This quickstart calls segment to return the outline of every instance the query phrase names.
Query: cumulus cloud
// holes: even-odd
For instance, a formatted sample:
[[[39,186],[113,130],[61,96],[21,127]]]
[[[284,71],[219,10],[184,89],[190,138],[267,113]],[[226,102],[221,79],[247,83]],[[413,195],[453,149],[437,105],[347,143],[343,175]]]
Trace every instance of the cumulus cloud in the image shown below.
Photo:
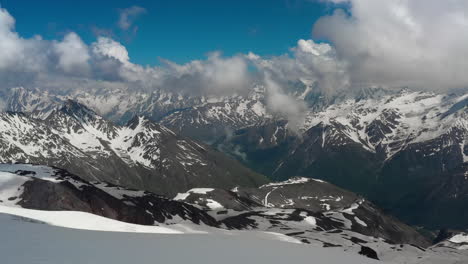
[[[64,71],[68,73],[73,73],[86,74],[89,70],[89,66],[88,62],[90,58],[89,52],[87,46],[76,33],[72,32],[67,34],[61,42],[54,42],[53,47],[58,56],[58,66]]]
[[[2,9],[0,11],[0,36],[2,41],[0,41],[0,68],[4,68],[8,66],[16,59],[20,57],[22,52],[21,47],[21,40],[17,34],[11,30],[14,30],[15,20],[6,10]]]
[[[0,77],[3,81],[0,85],[0,89],[7,90],[15,86],[33,87],[58,92],[65,94],[78,90],[115,89],[153,90],[164,89],[175,92],[187,93],[197,96],[217,96],[242,95],[248,93],[255,83],[264,83],[267,91],[266,103],[271,112],[289,119],[292,124],[298,124],[305,106],[288,93],[288,82],[305,80],[331,90],[336,86],[347,86],[347,77],[343,70],[345,64],[337,59],[334,49],[329,44],[319,44],[309,40],[301,40],[289,53],[279,56],[264,58],[253,53],[224,56],[219,52],[212,52],[203,60],[195,60],[180,64],[161,58],[162,66],[144,66],[133,63],[125,46],[109,37],[98,37],[96,41],[88,45],[74,32],[67,33],[62,40],[50,41],[44,40],[39,36],[28,39],[20,37],[14,28],[15,21],[5,9],[0,9],[0,38],[4,41],[0,43]]]
[[[252,87],[252,80],[248,70],[248,62],[243,55],[239,55],[228,57],[224,57],[218,52],[214,52],[209,54],[206,60],[196,60],[183,64],[177,64],[167,60],[163,60],[165,67],[165,86],[173,87],[171,89],[183,90],[191,92],[218,95],[231,95],[237,93],[241,93]]]
[[[121,44],[118,42],[112,39],[105,37],[98,37],[98,41],[92,44],[92,49],[95,54],[110,58],[113,58],[119,61],[124,64],[128,64],[130,60],[127,49]]]
[[[331,94],[348,89],[375,86],[399,87],[404,86],[433,89],[468,87],[468,75],[464,74],[468,66],[468,15],[468,2],[460,0],[321,0],[340,4],[332,15],[321,18],[315,25],[313,31],[314,36],[327,42],[302,39],[284,55],[263,57],[253,53],[224,56],[218,51],[207,55],[206,59],[189,61],[181,64],[161,59],[161,66],[145,66],[133,63],[125,45],[109,37],[99,36],[95,42],[88,45],[75,33],[69,32],[62,40],[48,41],[38,36],[23,39],[15,30],[15,19],[4,9],[0,9],[0,92],[15,86],[34,87],[64,92],[76,90],[97,89],[143,89],[151,91],[159,89],[208,96],[228,95],[248,93],[255,83],[264,84],[266,89],[268,111],[288,118],[293,126],[300,123],[305,107],[291,88],[292,84],[299,82],[318,89],[325,94]],[[124,30],[132,29],[134,19],[146,11],[138,6],[122,10],[119,25]]]
[[[146,9],[142,7],[138,6],[134,6],[127,8],[123,9],[120,11],[120,15],[118,23],[119,27],[123,30],[128,30],[132,28],[135,19],[139,16],[145,13],[146,13]]]
[[[355,87],[378,86],[396,87],[405,86],[416,88],[436,89],[462,88],[468,86],[468,76],[466,72],[468,65],[466,58],[468,53],[468,2],[464,0],[450,0],[444,1],[434,0],[328,0],[337,3],[349,2],[349,10],[337,10],[331,15],[320,19],[315,25],[313,32],[315,37],[329,40],[335,48],[340,59],[349,62],[348,69],[352,78],[351,82]]]

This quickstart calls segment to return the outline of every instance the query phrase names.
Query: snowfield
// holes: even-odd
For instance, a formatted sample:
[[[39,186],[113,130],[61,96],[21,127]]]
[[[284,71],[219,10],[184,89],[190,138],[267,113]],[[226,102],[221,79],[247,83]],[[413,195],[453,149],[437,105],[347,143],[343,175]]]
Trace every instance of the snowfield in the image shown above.
[[[280,241],[288,237],[276,234],[249,231],[245,232],[215,231],[204,234],[154,234],[134,233],[145,229],[138,229],[130,230],[109,221],[110,227],[103,228],[101,218],[96,216],[70,215],[75,212],[54,212],[54,224],[63,224],[62,220],[67,220],[68,227],[79,228],[80,222],[84,219],[87,224],[91,224],[94,219],[96,224],[93,229],[99,229],[129,232],[101,232],[72,229],[48,225],[35,220],[44,219],[43,212],[32,210],[17,211],[15,207],[9,214],[0,213],[0,232],[2,236],[2,242],[0,246],[1,264],[34,264],[38,263],[57,264],[71,264],[94,263],[106,264],[151,263],[177,264],[192,263],[221,263],[225,264],[250,263],[262,264],[283,263],[324,263],[331,264],[346,263],[353,264],[382,263],[357,255],[353,255],[336,249],[315,247],[306,245]],[[80,216],[73,221],[68,221],[70,216]],[[2,212],[12,209],[2,207]],[[154,228],[161,232],[160,227],[144,227]]]
[[[47,211],[27,209],[16,207],[0,206],[0,213],[5,213],[34,220],[55,226],[77,229],[100,231],[123,232],[146,233],[175,234],[184,232],[176,230],[177,227],[172,228],[157,226],[151,226],[139,225],[118,221],[100,216],[82,212],[70,211]]]

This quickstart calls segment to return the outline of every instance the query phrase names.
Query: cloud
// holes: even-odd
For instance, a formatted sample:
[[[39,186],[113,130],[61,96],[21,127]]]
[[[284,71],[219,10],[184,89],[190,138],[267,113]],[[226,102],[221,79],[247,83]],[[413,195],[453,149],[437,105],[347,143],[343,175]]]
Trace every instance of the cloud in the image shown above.
[[[14,30],[15,21],[13,17],[4,9],[0,9],[0,62],[0,68],[4,68],[9,66],[12,62],[21,57],[22,49],[22,45],[21,40],[17,34],[11,30]]]
[[[286,119],[289,121],[288,126],[292,131],[297,131],[303,123],[305,116],[306,111],[306,107],[304,102],[292,97],[285,93],[282,87],[270,77],[271,76],[267,73],[264,80],[265,85],[267,93],[266,102],[267,107],[270,112]]]
[[[147,12],[145,8],[138,6],[134,6],[120,10],[120,15],[118,23],[118,26],[123,30],[128,30],[132,28],[135,19],[141,15],[146,13]]]
[[[237,55],[230,57],[224,57],[218,52],[214,52],[209,54],[206,60],[196,60],[183,64],[177,64],[167,60],[163,60],[165,67],[165,85],[173,89],[187,91],[193,93],[201,93],[207,95],[230,95],[244,92],[248,89],[252,88],[252,81],[251,76],[248,71],[248,62],[243,55]]]
[[[325,43],[317,43],[312,40],[301,40],[298,41],[297,46],[291,49],[292,54],[285,54],[281,56],[276,56],[268,58],[263,58],[250,52],[247,56],[260,71],[269,73],[270,76],[274,76],[277,82],[283,82],[283,86],[287,82],[295,82],[300,81],[311,85],[315,85],[321,89],[324,93],[334,93],[338,90],[348,89],[349,85],[348,66],[346,62],[339,59],[334,48],[330,45]]]
[[[72,32],[67,34],[61,42],[54,42],[52,46],[58,56],[58,65],[63,71],[69,73],[86,74],[90,71],[88,62],[90,58],[90,55],[87,46],[76,33]]]
[[[349,3],[349,10],[336,10],[332,15],[321,18],[315,25],[313,31],[314,37],[328,40],[335,48],[339,59],[347,62],[352,86],[357,87],[377,86],[396,87],[404,86],[436,90],[468,87],[468,76],[466,72],[468,65],[466,58],[468,53],[468,2],[464,0],[355,0],[343,1],[333,0],[334,3]]]
[[[110,58],[113,58],[119,61],[124,64],[128,64],[130,60],[128,53],[128,52],[124,46],[118,42],[112,39],[105,37],[99,37],[97,41],[98,42],[93,43],[92,45],[92,49],[94,53],[95,54]]]
[[[21,86],[52,91],[63,94],[72,94],[79,91],[106,89],[125,89],[153,91],[162,89],[167,91],[206,97],[219,96],[241,95],[249,93],[255,83],[264,84],[267,92],[266,102],[270,112],[288,118],[295,127],[300,121],[305,105],[297,101],[288,88],[289,82],[306,80],[328,89],[347,85],[347,75],[342,71],[346,64],[337,59],[334,49],[330,45],[316,43],[310,40],[300,40],[297,46],[291,49],[287,54],[265,58],[252,53],[224,56],[219,52],[210,52],[204,60],[195,60],[180,64],[161,58],[162,66],[144,66],[133,63],[125,46],[112,38],[101,36],[94,42],[88,45],[74,32],[67,33],[62,40],[44,40],[39,36],[27,39],[18,35],[14,28],[15,21],[5,9],[0,9],[0,48],[0,76],[2,80],[0,91],[6,91],[15,86]]]
[[[96,41],[88,45],[74,32],[67,33],[62,40],[45,40],[38,36],[27,38],[21,37],[15,30],[15,19],[4,9],[0,9],[0,88],[0,92],[16,86],[34,87],[66,93],[91,89],[128,89],[152,91],[160,89],[199,96],[243,95],[249,92],[255,84],[263,84],[266,89],[266,101],[269,112],[286,117],[293,126],[301,122],[305,108],[304,102],[298,101],[294,85],[302,82],[326,95],[349,89],[373,86],[400,87],[405,86],[438,90],[468,86],[468,75],[464,73],[468,66],[468,17],[468,2],[457,0],[353,0],[347,1],[329,0],[337,10],[330,15],[322,18],[314,25],[313,34],[317,39],[323,39],[327,42],[302,39],[285,54],[266,57],[252,53],[223,56],[221,52],[208,53],[205,59],[179,63],[163,59],[160,66],[146,66],[133,63],[130,55],[123,44],[107,36],[99,36]],[[131,29],[135,18],[146,11],[136,7],[121,10],[121,29]]]

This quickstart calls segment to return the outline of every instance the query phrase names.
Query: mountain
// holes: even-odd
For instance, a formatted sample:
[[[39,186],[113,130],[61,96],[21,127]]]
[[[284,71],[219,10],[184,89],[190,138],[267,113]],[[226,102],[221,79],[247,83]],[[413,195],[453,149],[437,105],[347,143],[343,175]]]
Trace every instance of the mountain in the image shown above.
[[[465,229],[468,222],[466,194],[465,174],[467,122],[466,115],[467,93],[431,93],[406,89],[394,90],[371,88],[334,95],[323,94],[313,84],[293,83],[287,90],[290,95],[305,102],[308,107],[304,121],[299,129],[291,129],[286,119],[270,113],[266,103],[268,94],[264,87],[258,85],[247,94],[221,97],[207,97],[155,91],[151,92],[107,91],[80,91],[68,96],[90,105],[99,112],[121,123],[133,114],[140,114],[160,123],[179,134],[210,143],[217,149],[234,157],[246,166],[274,180],[285,180],[289,178],[299,176],[323,179],[364,196],[385,210],[414,225],[421,225],[431,229],[450,228]],[[19,88],[9,95],[10,109],[23,110],[29,113],[45,109],[39,117],[43,119],[50,114],[50,106],[66,100],[64,96]]]
[[[234,132],[232,137],[220,139],[217,144],[221,149],[234,155],[250,167],[275,179],[285,179],[297,175],[320,178],[363,195],[411,224],[423,225],[430,228],[467,228],[468,215],[463,214],[467,209],[465,181],[466,167],[465,141],[468,135],[466,99],[468,95],[440,94],[403,90],[397,93],[387,94],[366,94],[360,97],[334,104],[320,111],[310,111],[299,134],[295,134],[287,129],[287,122],[276,121],[244,128]]]
[[[171,195],[198,186],[229,188],[239,185],[244,186],[257,186],[267,181],[264,177],[245,168],[238,162],[207,146],[176,134],[164,126],[154,123],[143,117],[135,117],[123,127],[106,120],[87,107],[69,99],[62,106],[51,111],[45,119],[38,119],[25,114],[8,112],[0,114],[0,162],[20,162],[51,165],[66,169],[75,174],[83,175],[88,180],[102,180],[112,183],[140,189],[144,189],[158,193]]]
[[[167,234],[166,242],[172,240],[174,235],[185,241],[196,235],[205,235],[211,240],[221,235],[218,246],[225,245],[226,235],[232,240],[260,236],[266,244],[271,239],[303,244],[310,251],[331,250],[339,255],[350,254],[350,258],[356,258],[360,255],[367,256],[358,263],[372,263],[371,258],[391,263],[441,263],[460,263],[468,259],[468,255],[463,248],[463,234],[449,236],[434,246],[424,237],[410,227],[382,213],[379,209],[363,198],[321,180],[300,178],[264,185],[258,188],[237,188],[230,190],[207,188],[196,188],[180,194],[173,200],[145,191],[131,189],[103,182],[87,181],[62,169],[40,165],[22,164],[0,164],[0,219],[6,219],[3,214],[18,216],[14,219],[38,226],[45,223],[58,226],[101,231],[126,232],[150,233]],[[15,227],[19,222],[10,222],[9,228]],[[24,226],[16,231],[19,235],[27,227]],[[197,237],[197,241],[203,241],[204,237]],[[185,244],[178,241],[178,248]],[[259,248],[255,245],[250,245],[255,249]]]
[[[219,136],[243,127],[255,124],[271,117],[267,112],[265,102],[265,88],[261,86],[254,86],[253,91],[245,95],[219,96],[208,97],[199,95],[194,95],[156,90],[151,92],[143,91],[110,90],[88,91],[76,91],[70,94],[62,94],[47,92],[37,89],[28,89],[21,87],[13,88],[10,93],[3,94],[2,97],[6,98],[6,110],[14,112],[23,112],[37,118],[44,119],[56,108],[60,106],[68,100],[76,101],[91,108],[105,118],[119,124],[125,124],[135,116],[144,116],[152,121],[159,122],[181,135],[190,137],[198,140],[210,142]],[[190,121],[190,125],[185,124]]]

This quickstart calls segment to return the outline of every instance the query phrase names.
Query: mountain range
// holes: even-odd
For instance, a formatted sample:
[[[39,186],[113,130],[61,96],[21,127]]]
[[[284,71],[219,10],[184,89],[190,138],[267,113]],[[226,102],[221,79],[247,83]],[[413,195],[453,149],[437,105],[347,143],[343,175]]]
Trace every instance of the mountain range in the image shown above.
[[[384,260],[394,260],[399,253],[408,259],[444,257],[453,259],[452,252],[464,248],[463,231],[468,228],[467,150],[465,142],[468,135],[467,111],[468,93],[433,93],[406,89],[390,90],[375,88],[330,96],[304,84],[295,84],[289,95],[304,103],[308,109],[301,114],[301,122],[291,122],[288,117],[269,111],[268,90],[258,84],[246,95],[208,97],[166,92],[90,91],[63,95],[18,88],[5,95],[7,112],[0,114],[0,162],[50,165],[66,170],[60,181],[75,177],[85,181],[92,193],[105,191],[103,186],[129,192],[149,192],[140,199],[138,195],[127,195],[124,200],[110,202],[105,216],[88,206],[64,208],[68,210],[80,210],[138,224],[147,224],[153,221],[171,225],[169,218],[231,230],[255,230],[285,234],[302,242],[327,247],[339,247],[345,250]],[[39,204],[27,205],[22,199],[18,204],[36,209],[55,210],[42,201],[52,198],[34,198]],[[84,196],[73,191],[53,187],[49,195],[57,198],[57,193],[75,193],[71,201]],[[125,218],[125,213],[136,211],[139,220]],[[159,216],[157,220],[144,214],[145,209]],[[101,193],[96,197],[107,202],[112,199]],[[149,198],[157,207],[142,206]],[[128,203],[136,204],[139,209],[128,209]],[[51,183],[42,183],[40,190]]]
[[[414,225],[421,225],[432,229],[447,228],[467,228],[468,216],[465,212],[467,192],[465,181],[467,155],[465,141],[467,135],[466,108],[468,93],[435,93],[405,89],[393,90],[371,88],[331,96],[303,83],[291,85],[290,95],[305,102],[308,107],[299,126],[293,128],[284,116],[270,113],[267,102],[268,90],[260,85],[255,85],[251,92],[245,95],[209,97],[172,93],[159,90],[150,92],[110,91],[81,91],[66,96],[21,88],[13,89],[10,94],[5,95],[8,110],[23,112],[32,117],[45,120],[71,98],[88,106],[116,124],[126,124],[132,120],[131,116],[143,116],[164,126],[178,134],[207,144],[235,158],[245,166],[273,180],[283,180],[297,176],[319,178],[363,195],[387,211]],[[250,181],[255,185],[263,183],[259,176]],[[160,189],[151,189],[156,192],[165,193]]]
[[[39,119],[23,113],[7,112],[0,114],[0,162],[18,162],[51,165],[67,169],[71,172],[83,175],[88,180],[103,180],[108,182],[170,195],[198,186],[233,187],[238,185],[257,186],[268,181],[265,177],[246,168],[237,161],[204,144],[179,136],[169,129],[140,116],[136,116],[123,126],[116,125],[104,119],[85,106],[69,99],[61,106],[52,110],[45,119]]]

